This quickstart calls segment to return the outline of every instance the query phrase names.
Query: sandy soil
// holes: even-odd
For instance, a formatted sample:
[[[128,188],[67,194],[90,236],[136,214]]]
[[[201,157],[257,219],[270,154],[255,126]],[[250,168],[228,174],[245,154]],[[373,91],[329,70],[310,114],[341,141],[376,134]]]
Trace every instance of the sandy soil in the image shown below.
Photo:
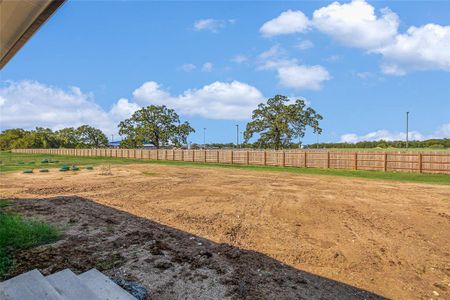
[[[98,170],[74,173],[22,174],[18,173],[1,175],[0,198],[47,199],[38,201],[20,200],[12,207],[22,212],[68,226],[65,239],[50,247],[44,247],[18,254],[18,272],[35,264],[45,271],[50,272],[68,265],[80,271],[89,266],[98,266],[112,276],[123,274],[139,281],[148,287],[156,298],[179,298],[189,295],[203,295],[238,298],[271,298],[276,295],[282,298],[364,298],[377,297],[347,286],[352,286],[386,297],[400,299],[441,299],[450,298],[450,188],[445,186],[377,181],[349,178],[214,168],[180,167],[157,165],[112,166],[112,176],[101,175]],[[70,257],[84,257],[78,250],[91,259],[72,264]],[[117,262],[109,252],[115,250]]]

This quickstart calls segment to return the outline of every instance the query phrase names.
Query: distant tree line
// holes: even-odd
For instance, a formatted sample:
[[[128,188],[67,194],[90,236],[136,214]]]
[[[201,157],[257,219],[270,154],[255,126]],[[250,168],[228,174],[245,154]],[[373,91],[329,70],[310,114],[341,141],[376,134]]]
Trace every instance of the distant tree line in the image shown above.
[[[388,141],[381,140],[377,141],[364,141],[353,143],[318,143],[306,145],[305,148],[311,148],[309,149],[320,148],[407,148],[406,141]],[[450,148],[450,139],[427,139],[429,140],[417,141],[408,141],[408,148],[433,148],[435,149]]]
[[[0,133],[0,150],[6,150],[22,148],[97,148],[108,147],[108,140],[105,134],[99,129],[87,125],[83,125],[77,128],[70,127],[55,131],[50,130],[52,129],[38,127],[34,130],[26,130],[18,128],[5,130]]]

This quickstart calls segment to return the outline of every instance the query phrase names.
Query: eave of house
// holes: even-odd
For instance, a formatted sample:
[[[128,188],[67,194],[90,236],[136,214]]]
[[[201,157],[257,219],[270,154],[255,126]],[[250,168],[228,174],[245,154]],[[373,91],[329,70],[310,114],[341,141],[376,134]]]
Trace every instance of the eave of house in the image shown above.
[[[32,36],[52,15],[66,0],[0,0],[0,69],[4,67],[11,59],[26,43]]]

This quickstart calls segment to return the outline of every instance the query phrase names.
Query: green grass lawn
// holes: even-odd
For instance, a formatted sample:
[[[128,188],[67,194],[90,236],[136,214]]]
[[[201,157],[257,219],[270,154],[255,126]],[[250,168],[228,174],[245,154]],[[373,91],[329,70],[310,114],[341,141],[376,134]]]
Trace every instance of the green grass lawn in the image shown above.
[[[0,152],[0,172],[5,172],[22,171],[26,169],[35,168],[38,177],[39,175],[38,169],[41,167],[48,169],[52,172],[58,171],[54,168],[60,167],[65,164],[70,165],[74,164],[83,168],[89,165],[94,166],[102,164],[128,164],[132,163],[149,164],[157,164],[183,166],[231,168],[260,171],[264,171],[285,172],[303,174],[339,176],[371,179],[421,183],[440,184],[450,185],[450,175],[440,174],[424,174],[400,172],[391,172],[333,169],[309,168],[282,167],[268,166],[254,166],[208,163],[177,161],[164,161],[101,157],[82,157],[42,154],[24,154],[5,152]],[[40,163],[44,159],[58,160],[58,163]],[[34,161],[34,165],[29,163]]]
[[[15,250],[28,248],[39,245],[55,241],[59,238],[60,232],[54,227],[39,221],[25,219],[21,216],[13,212],[5,211],[5,208],[12,203],[6,200],[0,200],[0,281],[14,262],[12,256]]]
[[[93,157],[81,157],[45,154],[32,154],[12,153],[8,151],[0,151],[0,173],[17,171],[21,171],[32,168],[35,173],[39,173],[39,169],[48,169],[59,168],[65,165],[71,166],[75,165],[82,168],[86,168],[89,166],[94,166],[104,164],[128,164],[131,162],[142,162],[142,161],[123,158]],[[59,162],[42,163],[43,160],[50,160],[55,161]]]

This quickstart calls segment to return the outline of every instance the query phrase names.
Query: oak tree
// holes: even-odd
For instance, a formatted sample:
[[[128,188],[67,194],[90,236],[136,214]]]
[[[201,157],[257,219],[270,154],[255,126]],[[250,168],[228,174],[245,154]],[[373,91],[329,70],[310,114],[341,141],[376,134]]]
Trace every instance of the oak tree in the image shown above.
[[[266,103],[261,103],[253,112],[252,117],[252,121],[247,124],[244,134],[245,143],[256,134],[260,134],[256,143],[259,147],[266,148],[273,148],[278,149],[292,146],[292,140],[304,137],[307,127],[311,127],[315,133],[321,134],[322,130],[319,126],[319,121],[323,119],[321,115],[316,112],[313,108],[307,107],[304,100],[298,99],[292,102],[288,97],[281,95],[277,95],[272,98],[268,99]]]
[[[190,133],[195,131],[189,124],[188,122],[181,123],[178,114],[172,109],[170,109],[163,105],[162,106],[150,105],[134,112],[132,116],[119,124],[119,134],[126,137],[121,141],[121,146],[126,147],[131,147],[135,148],[142,147],[144,143],[150,143],[159,148],[165,146],[171,145],[179,147],[180,146],[187,143],[187,138]]]

